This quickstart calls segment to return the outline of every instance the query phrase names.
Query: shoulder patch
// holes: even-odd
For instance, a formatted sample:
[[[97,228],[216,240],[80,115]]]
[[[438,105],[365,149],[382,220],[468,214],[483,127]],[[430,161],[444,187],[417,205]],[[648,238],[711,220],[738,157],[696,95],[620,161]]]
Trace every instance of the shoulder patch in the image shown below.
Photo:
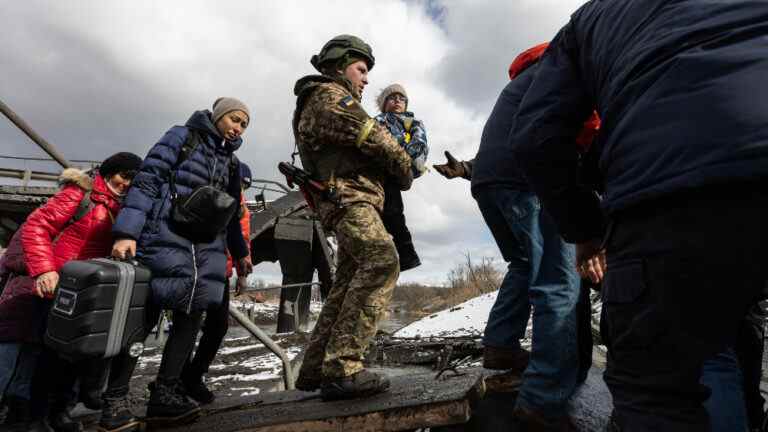
[[[354,103],[355,102],[353,97],[348,95],[343,98],[339,101],[339,105],[343,108],[347,108],[351,107]]]

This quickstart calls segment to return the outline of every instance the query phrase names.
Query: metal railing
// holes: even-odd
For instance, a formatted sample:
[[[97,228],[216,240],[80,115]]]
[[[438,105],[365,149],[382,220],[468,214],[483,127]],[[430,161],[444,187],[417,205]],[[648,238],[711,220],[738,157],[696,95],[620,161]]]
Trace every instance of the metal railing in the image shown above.
[[[290,360],[284,350],[262,330],[252,322],[232,304],[229,305],[229,314],[244,328],[263,344],[273,353],[279,357],[283,365],[283,379],[286,390],[291,390],[295,389],[295,375]]]
[[[295,389],[295,382],[296,376],[286,352],[265,332],[253,323],[250,318],[236,308],[234,305],[230,304],[229,309],[230,315],[244,328],[253,336],[267,347],[271,352],[279,357],[283,365],[283,381],[287,390],[291,390]],[[301,297],[301,291],[306,287],[312,287],[317,286],[318,288],[323,285],[319,282],[310,282],[306,283],[288,284],[279,286],[249,289],[243,291],[246,292],[261,292],[275,290],[280,290],[294,288],[300,288],[297,298]],[[295,328],[299,329],[299,316],[296,301],[290,306],[294,309],[292,311],[295,321]]]
[[[62,167],[67,168],[72,166],[70,162],[52,145],[41,136],[34,131],[29,124],[28,124],[6,104],[0,101],[0,112],[5,115],[8,119],[22,131],[34,142],[50,156],[59,163]]]

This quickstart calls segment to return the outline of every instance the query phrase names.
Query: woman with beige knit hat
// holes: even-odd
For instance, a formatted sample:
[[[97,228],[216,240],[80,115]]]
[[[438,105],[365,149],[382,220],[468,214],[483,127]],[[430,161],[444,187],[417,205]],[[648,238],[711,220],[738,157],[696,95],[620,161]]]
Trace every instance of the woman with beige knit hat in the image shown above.
[[[426,170],[426,161],[429,149],[427,143],[426,133],[422,122],[415,119],[413,113],[407,110],[408,104],[408,98],[405,88],[400,84],[395,83],[388,86],[381,91],[377,98],[377,102],[381,111],[376,120],[387,128],[403,149],[411,156],[413,178],[420,177]],[[411,234],[406,224],[402,194],[396,180],[391,179],[384,184],[385,200],[382,216],[383,222],[387,230],[392,236],[398,252],[401,272],[417,267],[421,264],[419,257],[414,247]]]
[[[248,275],[252,270],[247,247],[236,213],[241,199],[241,185],[238,162],[233,153],[242,145],[241,136],[250,123],[249,110],[244,103],[234,98],[218,98],[211,110],[195,111],[185,125],[172,127],[149,152],[136,176],[113,228],[115,241],[112,251],[114,257],[122,259],[133,256],[152,271],[150,316],[147,331],[151,329],[160,310],[173,310],[173,324],[164,351],[157,378],[150,386],[151,393],[147,409],[147,421],[160,423],[188,421],[195,418],[201,410],[184,389],[181,380],[182,369],[194,347],[204,311],[221,305],[224,300],[227,249],[237,265],[239,275]],[[113,362],[108,391],[104,393],[101,426],[103,430],[125,430],[125,425],[137,422],[125,402],[130,376],[137,361],[126,354],[122,360]]]

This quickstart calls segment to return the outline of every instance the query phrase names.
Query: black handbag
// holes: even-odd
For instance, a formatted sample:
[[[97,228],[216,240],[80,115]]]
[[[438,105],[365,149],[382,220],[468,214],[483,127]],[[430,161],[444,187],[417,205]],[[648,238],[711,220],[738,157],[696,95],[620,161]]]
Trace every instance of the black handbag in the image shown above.
[[[172,204],[171,215],[171,227],[173,231],[195,243],[208,243],[214,241],[219,234],[224,230],[238,209],[239,203],[229,194],[213,184],[215,173],[215,165],[210,175],[210,184],[199,186],[188,195],[179,195],[176,188],[175,169],[170,173],[170,187]],[[192,141],[201,139],[196,131],[190,131]],[[187,151],[187,156],[198,146],[195,142],[190,149],[183,149],[182,152]],[[230,170],[235,165],[231,159]]]

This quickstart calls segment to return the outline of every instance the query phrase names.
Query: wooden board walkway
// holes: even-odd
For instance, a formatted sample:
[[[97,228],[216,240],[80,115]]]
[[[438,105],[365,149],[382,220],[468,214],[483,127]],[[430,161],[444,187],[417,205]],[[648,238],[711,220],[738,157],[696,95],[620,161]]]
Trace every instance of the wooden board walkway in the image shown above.
[[[298,391],[287,391],[263,394],[236,406],[224,407],[212,407],[200,420],[193,424],[166,430],[184,432],[298,432],[353,431],[357,432],[398,431],[464,423],[470,419],[472,405],[484,395],[484,383],[480,371],[470,370],[465,375],[445,377],[435,381],[435,373],[431,373],[393,377],[390,392],[368,398],[344,401],[322,402],[318,394]]]

